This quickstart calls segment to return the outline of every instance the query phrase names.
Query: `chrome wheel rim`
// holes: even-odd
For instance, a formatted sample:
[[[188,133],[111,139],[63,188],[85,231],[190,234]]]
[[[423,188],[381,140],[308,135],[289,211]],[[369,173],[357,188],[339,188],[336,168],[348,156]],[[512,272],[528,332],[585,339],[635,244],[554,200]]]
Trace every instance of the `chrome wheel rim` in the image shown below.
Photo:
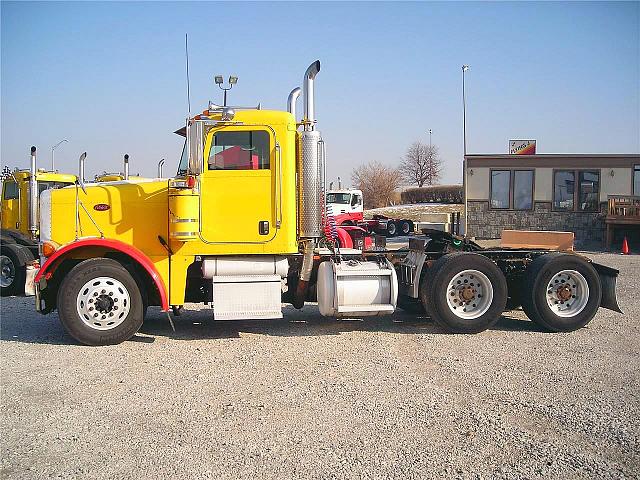
[[[77,295],[77,310],[78,314],[84,323],[91,328],[102,331],[112,329],[118,326],[126,319],[130,309],[131,303],[129,293],[124,285],[119,281],[110,277],[98,277],[85,283]]]
[[[4,288],[11,286],[14,282],[16,273],[15,266],[13,262],[8,256],[4,255],[0,255],[0,286]]]
[[[493,287],[488,277],[483,273],[477,270],[465,270],[456,274],[449,283],[446,292],[447,304],[451,312],[460,318],[467,320],[472,320],[480,317],[490,308],[493,298]]]
[[[562,270],[554,275],[548,283],[546,291],[546,298],[548,306],[554,314],[560,317],[572,317],[582,312],[588,303],[589,295],[589,286],[584,276],[576,270]]]

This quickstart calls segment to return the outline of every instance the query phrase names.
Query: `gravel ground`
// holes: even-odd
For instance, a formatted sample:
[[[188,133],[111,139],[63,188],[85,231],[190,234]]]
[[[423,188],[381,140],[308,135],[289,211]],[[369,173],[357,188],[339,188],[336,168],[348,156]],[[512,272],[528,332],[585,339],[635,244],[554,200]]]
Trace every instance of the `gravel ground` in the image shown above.
[[[299,312],[287,307],[284,321],[213,322],[208,311],[190,312],[176,319],[176,334],[159,311],[151,311],[142,333],[120,346],[92,348],[77,345],[63,330],[55,314],[45,317],[34,313],[31,299],[2,299],[0,352],[2,365],[1,456],[2,478],[182,478],[186,479],[297,478],[640,478],[640,310],[635,292],[640,285],[640,256],[599,255],[596,260],[622,270],[617,290],[625,316],[602,309],[588,327],[569,334],[540,333],[519,311],[506,314],[494,329],[477,335],[445,335],[427,319],[403,314],[361,322],[324,320],[312,305]]]

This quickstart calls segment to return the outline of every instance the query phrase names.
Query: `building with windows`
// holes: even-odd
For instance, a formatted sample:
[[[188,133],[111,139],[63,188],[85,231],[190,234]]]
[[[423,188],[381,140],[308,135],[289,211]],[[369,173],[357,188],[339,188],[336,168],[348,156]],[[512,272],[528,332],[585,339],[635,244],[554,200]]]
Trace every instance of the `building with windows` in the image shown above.
[[[527,230],[574,231],[577,246],[582,248],[595,246],[599,247],[618,242],[625,235],[631,235],[640,241],[640,155],[602,154],[563,154],[499,155],[466,155],[467,206],[468,234],[480,239],[499,238],[503,229]]]

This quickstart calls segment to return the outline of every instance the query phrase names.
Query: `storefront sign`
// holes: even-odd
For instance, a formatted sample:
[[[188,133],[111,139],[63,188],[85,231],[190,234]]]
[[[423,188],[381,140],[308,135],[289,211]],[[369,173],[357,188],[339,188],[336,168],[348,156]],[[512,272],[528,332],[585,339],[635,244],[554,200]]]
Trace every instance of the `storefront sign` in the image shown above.
[[[536,140],[509,140],[509,154],[520,155],[534,155],[536,152]]]

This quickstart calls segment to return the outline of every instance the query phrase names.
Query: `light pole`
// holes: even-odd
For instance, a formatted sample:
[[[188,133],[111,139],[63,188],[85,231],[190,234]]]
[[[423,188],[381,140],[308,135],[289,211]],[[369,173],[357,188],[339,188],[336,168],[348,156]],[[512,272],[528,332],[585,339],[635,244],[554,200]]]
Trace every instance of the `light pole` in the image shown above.
[[[463,116],[463,180],[464,202],[464,232],[465,236],[469,236],[468,221],[467,180],[467,174],[466,157],[467,153],[466,120],[466,102],[465,79],[465,72],[469,69],[469,65],[462,65],[462,82]]]
[[[227,107],[227,91],[232,89],[235,84],[237,83],[238,79],[238,77],[234,76],[230,76],[228,80],[229,85],[230,86],[226,88],[222,86],[224,82],[223,78],[224,77],[220,75],[216,75],[214,79],[215,83],[224,91],[224,104],[223,106]]]
[[[429,152],[431,152],[432,144],[432,129],[429,129],[429,141],[430,139],[429,148]]]
[[[64,139],[62,140],[52,147],[52,171],[56,172],[55,171],[55,149],[63,143],[68,142],[68,140],[66,139]]]

